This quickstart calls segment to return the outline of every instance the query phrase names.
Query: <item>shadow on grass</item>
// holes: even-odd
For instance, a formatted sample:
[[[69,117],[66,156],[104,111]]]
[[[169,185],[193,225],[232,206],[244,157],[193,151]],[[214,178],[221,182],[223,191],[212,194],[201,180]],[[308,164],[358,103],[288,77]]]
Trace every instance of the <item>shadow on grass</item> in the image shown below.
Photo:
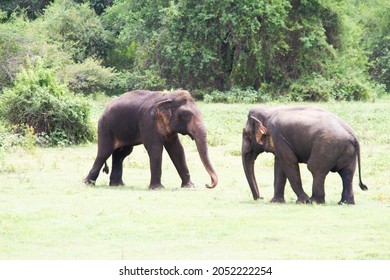
[[[110,186],[106,184],[99,184],[95,185],[87,186],[87,188],[99,190],[103,190],[120,191],[150,191],[148,187],[146,185],[145,187],[139,186],[128,185],[116,186]]]
[[[100,190],[102,189],[106,190],[119,191],[131,191],[158,192],[170,192],[185,191],[189,191],[189,192],[198,190],[196,189],[198,188],[190,188],[170,187],[166,187],[162,189],[156,189],[152,190],[147,186],[142,187],[142,186],[125,185],[121,186],[111,186],[103,184],[99,184],[99,185],[90,186],[86,186],[87,188]]]

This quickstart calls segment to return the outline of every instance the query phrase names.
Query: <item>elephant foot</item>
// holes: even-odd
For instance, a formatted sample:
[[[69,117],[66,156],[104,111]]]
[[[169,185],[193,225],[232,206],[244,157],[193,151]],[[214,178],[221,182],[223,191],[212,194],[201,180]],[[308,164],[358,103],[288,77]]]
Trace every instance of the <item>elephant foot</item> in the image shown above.
[[[257,194],[253,196],[253,198],[255,201],[258,200],[262,200],[265,198],[259,195],[261,194]]]
[[[84,184],[87,186],[94,186],[95,185],[95,181],[87,178],[84,180]]]
[[[196,188],[195,184],[190,181],[186,183],[182,183],[181,188]]]
[[[121,186],[125,185],[122,179],[118,180],[110,180],[110,181],[109,185],[112,186]]]
[[[325,204],[325,199],[324,197],[320,197],[312,196],[310,199],[311,203],[316,202],[314,203],[321,204]]]
[[[183,188],[192,189],[196,188],[195,184],[193,183],[189,183],[185,184],[182,184],[181,187]]]
[[[312,203],[311,199],[305,194],[304,194],[300,196],[299,196],[296,202],[298,204],[308,204]]]
[[[351,199],[345,199],[339,200],[341,201],[337,204],[341,205],[346,204],[354,205],[355,203],[354,199],[353,198]]]
[[[284,197],[273,197],[271,200],[272,203],[285,203],[285,201]]]
[[[158,190],[166,188],[161,184],[159,183],[154,183],[156,184],[151,184],[149,187],[149,189],[154,190]]]

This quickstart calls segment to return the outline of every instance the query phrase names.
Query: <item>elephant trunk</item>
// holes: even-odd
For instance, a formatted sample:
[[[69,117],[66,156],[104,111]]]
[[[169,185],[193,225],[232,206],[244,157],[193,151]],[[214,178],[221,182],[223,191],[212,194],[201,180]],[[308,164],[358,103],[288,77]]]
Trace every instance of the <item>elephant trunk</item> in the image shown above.
[[[256,157],[253,154],[247,147],[250,143],[245,143],[245,141],[243,141],[242,154],[242,161],[244,169],[245,174],[253,196],[254,201],[260,199],[260,194],[258,188],[257,182],[255,176],[254,169],[254,165]]]
[[[207,184],[206,185],[207,188],[214,188],[218,183],[218,178],[216,173],[210,161],[208,153],[207,140],[207,136],[206,129],[203,123],[203,121],[199,121],[192,124],[189,130],[195,141],[200,158],[205,168],[209,174],[211,178],[211,185]]]

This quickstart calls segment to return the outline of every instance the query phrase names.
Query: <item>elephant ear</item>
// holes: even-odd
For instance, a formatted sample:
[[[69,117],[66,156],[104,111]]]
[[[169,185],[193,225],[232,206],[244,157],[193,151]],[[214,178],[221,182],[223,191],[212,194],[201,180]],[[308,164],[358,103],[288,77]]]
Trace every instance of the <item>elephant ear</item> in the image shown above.
[[[262,122],[255,117],[253,116],[251,116],[251,119],[255,120],[254,121],[255,134],[256,138],[256,142],[261,145],[263,145],[264,144],[262,139],[264,135],[268,134],[267,133],[267,129],[262,123]]]
[[[171,133],[171,129],[169,125],[171,117],[172,117],[172,112],[171,108],[172,100],[169,99],[158,102],[156,106],[157,127],[157,128],[161,135],[167,135]]]

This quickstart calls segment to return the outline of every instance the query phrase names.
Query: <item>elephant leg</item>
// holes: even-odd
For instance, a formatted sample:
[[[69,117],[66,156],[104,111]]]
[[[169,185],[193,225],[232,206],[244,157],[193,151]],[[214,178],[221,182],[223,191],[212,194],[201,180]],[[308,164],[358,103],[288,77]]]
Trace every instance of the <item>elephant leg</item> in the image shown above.
[[[181,187],[191,188],[195,187],[195,186],[192,181],[191,181],[189,172],[186,161],[184,150],[182,144],[180,143],[178,135],[176,135],[164,143],[164,146],[170,157],[182,181]]]
[[[123,160],[132,152],[133,148],[133,146],[127,146],[115,150],[112,155],[112,169],[110,177],[110,186],[115,186],[124,185],[124,183],[122,179],[123,169]]]
[[[110,156],[112,154],[107,154],[103,155],[97,156],[91,169],[84,181],[86,185],[94,185],[99,175],[100,171],[103,166],[103,165]]]
[[[356,162],[355,161],[350,164],[342,169],[338,172],[342,179],[343,187],[342,196],[340,201],[339,204],[345,204],[343,203],[350,204],[355,204],[352,184],[353,182],[353,178],[356,166]]]
[[[102,167],[103,165],[111,155],[113,151],[111,138],[107,138],[109,139],[103,139],[105,140],[98,139],[98,150],[96,158],[92,167],[89,173],[85,179],[85,181],[84,179],[85,184],[90,185],[95,183]]]
[[[324,204],[325,202],[325,190],[324,186],[325,180],[327,173],[324,174],[324,172],[312,172],[313,179],[312,192],[312,197],[310,198],[312,202],[315,202],[320,204]]]
[[[294,192],[297,196],[297,203],[309,203],[310,201],[309,197],[304,191],[302,187],[302,183],[301,179],[299,166],[297,157],[294,152],[291,148],[286,141],[282,141],[279,145],[278,149],[275,154],[275,160],[280,164],[281,168],[288,180]],[[284,177],[279,177],[282,179]],[[280,181],[283,182],[283,180]]]
[[[335,147],[332,143],[328,144],[321,142],[317,142],[313,146],[313,151],[307,163],[307,166],[313,177],[312,191],[312,195],[311,199],[313,203],[314,202],[321,204],[325,203],[325,179],[330,170],[334,167],[334,165],[337,160],[341,147]]]
[[[287,177],[294,192],[297,196],[297,203],[307,203],[311,202],[309,197],[304,191],[302,187],[302,184],[298,162],[284,162],[282,165],[283,170]]]
[[[145,147],[148,153],[150,162],[150,166],[151,178],[149,188],[152,189],[161,189],[165,187],[161,184],[162,166],[162,156],[163,146],[162,144],[158,142],[159,143],[153,143],[149,145],[145,145]]]
[[[285,190],[285,186],[287,178],[281,166],[279,158],[275,158],[274,169],[274,196],[271,201],[271,202],[284,203],[285,201],[284,194]]]

